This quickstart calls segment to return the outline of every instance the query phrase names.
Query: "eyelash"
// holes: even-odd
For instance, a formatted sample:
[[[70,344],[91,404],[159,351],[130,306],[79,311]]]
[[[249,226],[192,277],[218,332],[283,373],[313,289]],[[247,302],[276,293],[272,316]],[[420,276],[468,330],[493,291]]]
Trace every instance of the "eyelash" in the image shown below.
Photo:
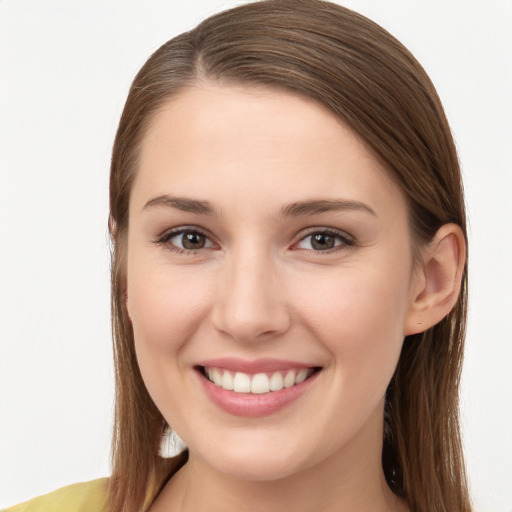
[[[198,249],[190,249],[182,248],[170,243],[170,240],[173,238],[186,233],[192,234],[199,235],[203,236],[207,240],[214,244],[209,236],[200,229],[193,227],[181,227],[166,232],[156,238],[155,243],[158,245],[164,246],[170,251],[178,254],[193,255],[197,255],[202,248]],[[207,249],[210,247],[204,247]]]
[[[315,235],[321,235],[331,237],[340,242],[332,248],[324,250],[303,249],[320,255],[329,254],[345,249],[349,249],[355,245],[355,241],[353,237],[342,231],[324,228],[312,228],[305,233],[301,233],[299,241],[292,246],[293,250],[302,250],[296,247],[297,245],[306,240],[306,239]]]
[[[170,251],[178,254],[193,255],[197,255],[201,249],[208,249],[215,245],[215,244],[207,234],[200,229],[195,227],[181,227],[166,232],[159,236],[155,241],[157,245],[165,246]],[[339,243],[333,247],[325,250],[304,249],[316,254],[331,254],[340,250],[348,249],[356,245],[354,238],[344,232],[325,228],[311,228],[310,230],[300,235],[299,241],[293,244],[291,250],[301,250],[298,245],[306,240],[306,239],[315,235],[321,235],[334,238]],[[200,235],[210,242],[210,246],[197,249],[188,249],[180,247],[170,243],[170,239],[186,233]]]

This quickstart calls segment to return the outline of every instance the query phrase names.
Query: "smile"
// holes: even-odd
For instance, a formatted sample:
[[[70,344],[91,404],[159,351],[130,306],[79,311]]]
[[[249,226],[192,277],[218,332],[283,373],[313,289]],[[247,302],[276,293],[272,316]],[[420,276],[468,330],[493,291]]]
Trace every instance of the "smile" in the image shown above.
[[[292,369],[267,373],[262,373],[250,374],[238,371],[234,372],[226,369],[211,367],[204,367],[203,371],[205,376],[213,383],[217,386],[225,390],[237,393],[241,393],[264,394],[272,392],[280,391],[284,388],[288,389],[301,383],[307,379],[315,372],[315,368],[308,368]]]
[[[277,360],[262,360],[250,362],[237,359],[225,358],[203,362],[195,368],[204,392],[215,405],[231,415],[255,418],[277,413],[299,399],[314,383],[323,368],[316,366],[306,366],[302,364]]]

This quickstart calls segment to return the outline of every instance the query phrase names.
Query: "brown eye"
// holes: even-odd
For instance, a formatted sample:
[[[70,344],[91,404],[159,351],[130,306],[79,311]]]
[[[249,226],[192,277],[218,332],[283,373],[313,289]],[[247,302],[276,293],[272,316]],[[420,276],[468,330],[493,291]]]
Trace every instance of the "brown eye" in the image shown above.
[[[179,229],[165,235],[157,241],[159,242],[157,243],[165,245],[168,249],[179,252],[180,251],[188,251],[192,252],[201,250],[202,249],[214,248],[215,245],[210,238],[201,232],[191,229]]]
[[[183,248],[190,250],[200,249],[206,246],[206,238],[203,234],[196,232],[186,232],[181,235],[181,244]]]
[[[353,240],[347,236],[345,236],[341,233],[330,231],[317,231],[309,234],[300,240],[296,247],[299,249],[304,249],[318,252],[323,251],[328,251],[343,246],[349,246],[353,245]]]
[[[311,247],[316,250],[326,250],[335,247],[336,240],[332,235],[321,233],[315,235],[311,236]]]

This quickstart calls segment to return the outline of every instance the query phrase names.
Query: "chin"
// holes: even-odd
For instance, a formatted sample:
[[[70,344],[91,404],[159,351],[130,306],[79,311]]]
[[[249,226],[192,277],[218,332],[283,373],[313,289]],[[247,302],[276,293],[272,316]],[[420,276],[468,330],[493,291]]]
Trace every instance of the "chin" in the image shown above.
[[[290,449],[270,443],[264,445],[254,442],[241,445],[237,443],[220,444],[218,453],[205,454],[202,458],[215,471],[237,480],[256,481],[274,481],[284,479],[305,469],[307,465],[306,461],[308,458],[302,450],[294,448]]]
[[[276,460],[262,460],[260,456],[260,460],[242,460],[241,458],[225,463],[221,463],[216,469],[220,472],[233,479],[256,482],[268,482],[282,480],[301,471],[296,466],[296,465],[288,461],[284,462],[282,459]]]

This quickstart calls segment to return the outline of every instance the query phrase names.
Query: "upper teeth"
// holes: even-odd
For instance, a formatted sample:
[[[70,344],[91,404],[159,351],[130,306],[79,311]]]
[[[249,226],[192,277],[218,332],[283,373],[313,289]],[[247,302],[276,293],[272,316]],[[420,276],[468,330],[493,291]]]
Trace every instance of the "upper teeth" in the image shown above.
[[[271,374],[263,373],[259,373],[252,375],[241,372],[234,372],[224,369],[206,367],[205,372],[211,382],[227,390],[231,390],[238,393],[249,393],[260,394],[267,393],[271,391],[278,391],[284,388],[288,388],[300,383],[307,379],[314,371],[312,368],[305,368],[297,370],[293,369],[282,371],[277,371]]]

